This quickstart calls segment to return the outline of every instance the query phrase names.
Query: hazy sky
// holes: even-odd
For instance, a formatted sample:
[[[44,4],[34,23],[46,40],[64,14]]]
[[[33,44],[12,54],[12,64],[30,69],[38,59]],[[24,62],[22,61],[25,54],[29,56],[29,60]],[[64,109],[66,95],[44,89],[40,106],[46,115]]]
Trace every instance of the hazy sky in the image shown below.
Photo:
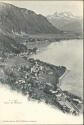
[[[81,1],[51,1],[53,2],[49,1],[8,1],[4,0],[6,1],[1,0],[4,2],[11,3],[14,5],[15,5],[19,7],[26,8],[32,10],[33,10],[37,13],[38,13],[42,14],[46,16],[47,15],[52,14],[57,11],[58,12],[69,11],[74,13],[72,14],[75,14],[77,16],[82,16],[83,14],[83,2]]]

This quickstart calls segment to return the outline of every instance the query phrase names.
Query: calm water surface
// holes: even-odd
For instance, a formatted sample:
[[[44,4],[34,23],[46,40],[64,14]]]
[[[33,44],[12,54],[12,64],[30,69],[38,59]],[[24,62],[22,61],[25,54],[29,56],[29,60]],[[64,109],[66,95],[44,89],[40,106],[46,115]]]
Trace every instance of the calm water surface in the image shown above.
[[[82,124],[83,122],[83,117],[81,113],[81,115],[77,117],[65,114],[64,114],[60,111],[57,109],[55,109],[49,105],[47,105],[44,103],[38,103],[33,101],[28,101],[26,97],[21,95],[22,94],[18,93],[15,91],[10,90],[8,86],[2,86],[0,83],[0,124],[3,124],[3,121],[7,120],[8,121],[22,120],[27,121],[36,121],[35,125],[36,124],[42,123],[43,124],[72,124]],[[59,43],[53,43],[43,49],[43,53],[42,51],[36,55],[34,55],[34,58],[37,58],[43,61],[51,63],[57,65],[63,65],[67,67],[70,71],[61,81],[61,85],[62,89],[67,90],[76,94],[82,96],[82,82],[83,76],[82,78],[83,70],[83,44],[82,46],[83,42],[82,40],[74,40],[70,41],[63,41]],[[27,123],[30,124],[30,122]],[[10,103],[13,102],[12,104]],[[18,103],[13,103],[16,102]]]
[[[33,56],[35,59],[39,59],[46,62],[60,66],[58,65],[62,65],[68,67],[66,68],[70,70],[66,75],[61,81],[61,87],[63,90],[67,90],[77,95],[80,95],[82,97],[83,93],[82,95],[83,89],[83,40],[65,40],[67,41],[55,42],[50,44],[49,46],[45,47],[44,51]]]

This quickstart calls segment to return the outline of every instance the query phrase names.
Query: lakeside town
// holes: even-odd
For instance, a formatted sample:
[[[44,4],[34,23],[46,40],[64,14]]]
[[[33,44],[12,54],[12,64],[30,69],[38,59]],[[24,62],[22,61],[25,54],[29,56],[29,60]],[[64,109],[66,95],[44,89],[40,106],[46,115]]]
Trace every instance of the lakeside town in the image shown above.
[[[69,113],[75,115],[79,115],[82,107],[82,99],[79,97],[68,92],[69,91],[64,91],[60,88],[59,79],[67,70],[67,68],[63,66],[57,66],[43,62],[39,60],[36,60],[32,58],[31,57],[32,54],[36,54],[38,52],[37,49],[38,48],[33,48],[26,51],[27,52],[22,52],[19,54],[8,54],[8,56],[0,57],[0,82],[3,84],[7,84],[11,87],[10,88],[19,92],[22,92],[23,95],[27,96],[27,98],[31,100],[31,99],[36,100],[39,102],[43,101],[44,102],[48,104],[50,104],[65,113]],[[14,62],[15,61],[17,62]]]
[[[62,12],[60,13],[56,12],[51,15],[44,16],[26,8],[21,8],[17,6],[7,3],[0,3],[0,84],[4,86],[5,88],[6,84],[9,88],[9,89],[21,94],[25,96],[28,100],[29,101],[35,101],[39,103],[42,102],[48,106],[52,106],[52,108],[57,109],[63,113],[78,116],[83,113],[83,100],[80,94],[75,94],[79,91],[81,94],[81,90],[78,91],[77,89],[81,89],[82,83],[81,81],[82,77],[82,72],[80,66],[82,67],[82,57],[79,55],[82,55],[82,44],[81,39],[83,39],[82,24],[82,18],[79,17],[69,12]],[[61,86],[62,83],[60,83],[61,79],[66,73],[68,70],[68,64],[71,68],[72,72],[71,77],[70,75],[67,80],[66,79],[68,85],[67,89],[62,89]],[[47,60],[48,58],[45,59],[35,58],[40,52],[44,52],[44,55],[40,55],[40,56],[44,56],[49,55],[49,63]],[[48,50],[47,54],[43,51]],[[79,85],[77,87],[73,87],[77,85]],[[76,85],[76,82],[80,82],[78,83]],[[69,78],[70,76],[71,78],[70,80]],[[67,86],[66,83],[65,86]],[[54,44],[51,43],[56,43]],[[47,47],[49,46],[50,48]],[[78,69],[76,70],[73,69]]]

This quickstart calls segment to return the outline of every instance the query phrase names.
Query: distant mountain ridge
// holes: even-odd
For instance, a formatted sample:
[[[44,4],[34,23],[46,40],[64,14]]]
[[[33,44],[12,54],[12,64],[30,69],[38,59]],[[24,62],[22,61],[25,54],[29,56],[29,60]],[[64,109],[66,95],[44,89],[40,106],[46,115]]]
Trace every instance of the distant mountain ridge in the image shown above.
[[[36,14],[34,11],[28,10],[24,8],[20,8],[10,4],[6,3],[0,3],[0,30],[5,31],[3,32],[20,33],[28,33],[32,34],[39,33],[60,33],[60,30],[55,27],[48,21],[46,17],[45,17],[40,14]]]
[[[13,5],[7,3],[0,3],[0,51],[2,54],[4,51],[5,53],[10,53],[13,52],[13,53],[19,53],[25,51],[27,49],[26,46],[23,44],[22,43],[24,43],[24,41],[29,41],[30,39],[29,39],[29,36],[32,39],[30,42],[32,41],[38,40],[39,41],[39,40],[43,40],[45,42],[45,40],[49,40],[49,41],[59,41],[61,39],[62,40],[62,39],[73,39],[73,38],[79,38],[79,36],[73,33],[64,33],[62,28],[61,28],[61,31],[59,26],[61,26],[63,24],[64,25],[63,20],[60,20],[60,18],[59,18],[61,16],[62,18],[61,19],[63,19],[64,16],[64,20],[65,20],[65,16],[67,18],[67,15],[70,17],[70,16],[73,17],[73,15],[69,13],[70,14],[66,13],[66,14],[61,13],[60,16],[58,16],[58,13],[55,13],[55,16],[51,16],[47,19],[47,18],[40,14],[37,14],[33,11],[24,8],[20,8]],[[56,19],[57,19],[57,16],[58,16],[58,21],[56,22],[56,25],[54,25],[54,23],[51,24],[48,20],[48,19],[50,19],[50,17],[53,17],[54,20],[56,16]],[[75,28],[74,29],[78,27],[78,25],[76,25],[76,23],[73,21],[73,25],[75,25]],[[69,29],[74,27],[74,26],[70,27],[70,25],[69,25]],[[65,26],[66,27],[66,31],[67,31],[67,27]],[[64,21],[64,22],[68,22],[68,21]],[[76,30],[79,31],[79,29]],[[69,24],[67,23],[67,25]]]
[[[82,19],[83,21],[82,17],[76,16],[70,12],[62,12],[60,13],[56,12],[52,15],[48,15],[47,18],[52,24],[61,30],[75,33],[81,33],[83,29],[83,24]]]

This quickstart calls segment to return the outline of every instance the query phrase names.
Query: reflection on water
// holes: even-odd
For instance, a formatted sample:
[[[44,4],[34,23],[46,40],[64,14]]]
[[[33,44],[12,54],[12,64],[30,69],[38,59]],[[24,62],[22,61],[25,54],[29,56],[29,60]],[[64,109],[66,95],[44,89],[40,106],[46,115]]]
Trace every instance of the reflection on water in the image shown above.
[[[83,89],[83,40],[68,40],[66,41],[56,42],[52,43],[47,47],[45,47],[45,50],[43,52],[39,53],[38,54],[33,56],[35,59],[39,59],[43,61],[57,65],[62,65],[67,67],[70,71],[62,80],[61,83],[61,88],[65,90],[67,90],[77,95],[80,95],[82,97],[83,93],[82,95]]]

